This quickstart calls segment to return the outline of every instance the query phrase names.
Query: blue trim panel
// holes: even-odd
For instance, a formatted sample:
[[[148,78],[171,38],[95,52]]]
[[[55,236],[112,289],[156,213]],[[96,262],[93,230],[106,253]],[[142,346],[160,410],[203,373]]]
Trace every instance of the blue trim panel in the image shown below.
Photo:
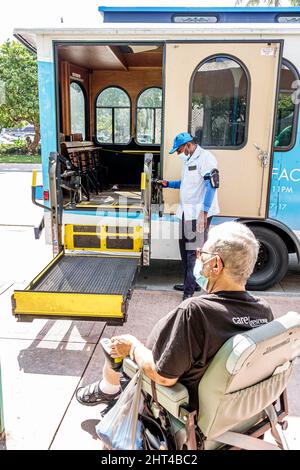
[[[213,201],[215,195],[216,189],[215,187],[212,187],[210,180],[206,180],[204,181],[205,187],[205,195],[203,205],[203,210],[206,212],[208,212],[210,208]]]
[[[38,200],[43,200],[44,198],[44,187],[41,185],[37,186],[36,185],[35,199]]]
[[[49,189],[48,172],[49,152],[55,152],[57,148],[56,111],[55,98],[54,69],[54,62],[48,62],[38,61],[38,76],[39,98],[40,116],[41,138],[42,170],[44,191]],[[49,205],[48,201],[44,204]]]
[[[300,231],[300,122],[299,122],[297,134],[296,144],[290,151],[284,152],[274,152],[271,184],[270,191],[269,218],[277,220],[283,223],[293,230]]]

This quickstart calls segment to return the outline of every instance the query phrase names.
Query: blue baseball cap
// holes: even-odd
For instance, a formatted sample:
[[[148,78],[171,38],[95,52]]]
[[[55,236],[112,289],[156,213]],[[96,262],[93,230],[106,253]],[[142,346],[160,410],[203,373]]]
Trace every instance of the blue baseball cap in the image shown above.
[[[178,148],[184,144],[193,140],[193,138],[190,134],[186,132],[183,132],[179,134],[174,138],[173,147],[169,152],[169,154],[173,154]]]

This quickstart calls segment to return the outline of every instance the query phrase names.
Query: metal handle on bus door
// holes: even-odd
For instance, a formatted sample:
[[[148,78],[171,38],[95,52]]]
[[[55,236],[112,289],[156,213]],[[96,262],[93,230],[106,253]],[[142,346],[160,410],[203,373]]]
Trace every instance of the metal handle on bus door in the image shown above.
[[[259,153],[258,155],[258,159],[259,159],[263,168],[267,166],[268,162],[268,153],[261,148],[255,143],[253,143],[254,146]]]
[[[153,154],[146,153],[144,157],[144,170],[141,177],[141,189],[144,221],[143,219],[143,241],[142,260],[142,264],[147,267],[150,263],[150,256],[151,234],[151,190],[152,172]]]
[[[37,179],[37,171],[38,170],[34,169],[32,175],[32,187],[31,185],[32,193],[32,200],[33,204],[37,205],[37,206],[47,210],[51,211],[51,208],[42,204],[38,203],[36,200],[36,191],[37,183],[36,185]]]

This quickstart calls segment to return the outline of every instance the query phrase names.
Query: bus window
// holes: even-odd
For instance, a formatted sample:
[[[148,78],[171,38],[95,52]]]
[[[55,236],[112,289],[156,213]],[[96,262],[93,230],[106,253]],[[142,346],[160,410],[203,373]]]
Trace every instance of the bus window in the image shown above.
[[[148,144],[159,145],[161,142],[161,124],[162,102],[162,89],[154,86],[143,91],[139,96],[137,102],[137,144]]]
[[[70,85],[70,99],[71,121],[71,134],[81,134],[84,141],[85,140],[86,130],[86,107],[85,94],[83,88],[78,83],[73,81]]]
[[[241,148],[246,142],[247,116],[248,107],[247,105],[249,80],[245,69],[238,61],[226,56],[216,56],[201,63],[194,73],[192,78],[191,89],[191,97],[190,130],[202,147],[225,148]]]
[[[116,87],[110,87],[100,92],[96,101],[96,134],[98,143],[111,144],[129,144],[131,136],[130,132],[131,122],[131,106],[130,99],[126,92],[120,88]]]
[[[275,150],[286,151],[291,149],[295,143],[297,118],[298,112],[298,105],[295,105],[293,98],[293,94],[295,93],[295,86],[293,86],[293,82],[300,79],[295,67],[290,62],[283,60],[280,76],[280,85],[278,101],[277,115],[275,139],[274,144]]]

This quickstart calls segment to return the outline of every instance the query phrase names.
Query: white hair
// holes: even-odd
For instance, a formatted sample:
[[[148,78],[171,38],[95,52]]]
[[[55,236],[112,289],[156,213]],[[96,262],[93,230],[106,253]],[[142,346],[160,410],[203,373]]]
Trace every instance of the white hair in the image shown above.
[[[250,229],[246,226],[237,222],[226,222],[215,226],[209,231],[208,239],[203,248],[203,250],[219,254],[222,259],[228,274],[234,281],[245,283],[252,273],[256,263],[259,249],[259,243]]]

